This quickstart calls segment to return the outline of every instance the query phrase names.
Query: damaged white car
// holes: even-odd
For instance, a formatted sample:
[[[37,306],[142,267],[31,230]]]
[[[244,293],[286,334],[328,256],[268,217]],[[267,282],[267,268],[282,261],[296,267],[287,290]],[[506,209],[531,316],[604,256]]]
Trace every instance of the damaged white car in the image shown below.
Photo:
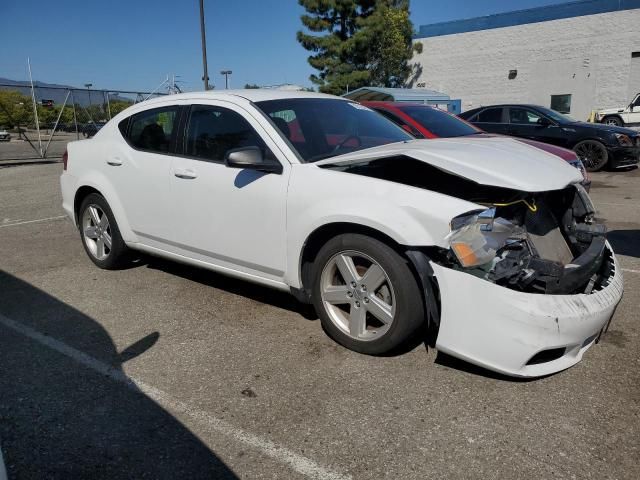
[[[313,303],[327,333],[345,347],[368,354],[386,354],[420,333],[441,351],[503,374],[530,377],[549,374],[575,365],[607,326],[622,295],[622,276],[603,226],[594,221],[594,206],[580,184],[581,173],[555,156],[509,138],[457,138],[417,141],[381,115],[348,100],[319,94],[256,90],[179,94],[140,103],[122,112],[100,130],[93,139],[69,143],[61,179],[64,208],[79,229],[84,248],[93,262],[101,268],[118,268],[135,249],[292,292],[299,300]]]

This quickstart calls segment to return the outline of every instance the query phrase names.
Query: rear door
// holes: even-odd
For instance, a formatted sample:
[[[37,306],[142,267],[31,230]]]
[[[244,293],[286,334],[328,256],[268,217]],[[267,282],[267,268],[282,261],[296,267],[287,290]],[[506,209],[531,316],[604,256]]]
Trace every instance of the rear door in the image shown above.
[[[484,131],[499,134],[507,134],[507,121],[505,113],[506,109],[502,107],[489,107],[478,112],[475,116],[470,119],[470,122],[476,125]]]
[[[120,141],[106,156],[106,167],[108,176],[113,182],[128,219],[130,227],[143,242],[152,246],[162,247],[171,238],[174,225],[170,213],[170,187],[169,174],[176,143],[177,128],[181,106],[173,105],[146,110],[133,115],[119,124],[120,131],[126,139],[126,144]]]

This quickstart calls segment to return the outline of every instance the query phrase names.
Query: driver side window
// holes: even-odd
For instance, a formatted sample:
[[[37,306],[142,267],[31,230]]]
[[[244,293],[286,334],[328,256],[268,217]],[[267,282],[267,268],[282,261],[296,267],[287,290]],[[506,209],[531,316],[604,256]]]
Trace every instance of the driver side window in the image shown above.
[[[261,149],[266,159],[268,149],[260,136],[242,116],[234,111],[222,107],[201,105],[193,105],[190,110],[185,139],[185,155],[215,162],[223,162],[227,152],[231,150],[246,147],[257,147]]]

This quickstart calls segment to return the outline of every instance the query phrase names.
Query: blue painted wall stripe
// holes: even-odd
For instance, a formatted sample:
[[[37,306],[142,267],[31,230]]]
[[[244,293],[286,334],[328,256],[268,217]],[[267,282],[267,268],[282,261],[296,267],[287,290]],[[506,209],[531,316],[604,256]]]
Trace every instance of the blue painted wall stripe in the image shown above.
[[[582,0],[578,1],[515,11],[480,17],[420,26],[418,32],[414,38],[423,38],[469,32],[514,26],[582,16],[635,9],[640,8],[640,0]]]

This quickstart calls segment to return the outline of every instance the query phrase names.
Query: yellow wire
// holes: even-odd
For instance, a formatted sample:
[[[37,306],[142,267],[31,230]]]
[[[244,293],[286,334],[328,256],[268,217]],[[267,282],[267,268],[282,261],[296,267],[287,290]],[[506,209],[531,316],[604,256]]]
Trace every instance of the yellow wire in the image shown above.
[[[530,205],[530,203],[523,199],[522,199],[511,202],[505,203],[495,203],[492,205],[501,207],[503,206],[507,206],[514,205],[514,204],[522,202],[523,203],[528,207],[530,211],[534,213],[537,211],[537,207],[533,201]]]

